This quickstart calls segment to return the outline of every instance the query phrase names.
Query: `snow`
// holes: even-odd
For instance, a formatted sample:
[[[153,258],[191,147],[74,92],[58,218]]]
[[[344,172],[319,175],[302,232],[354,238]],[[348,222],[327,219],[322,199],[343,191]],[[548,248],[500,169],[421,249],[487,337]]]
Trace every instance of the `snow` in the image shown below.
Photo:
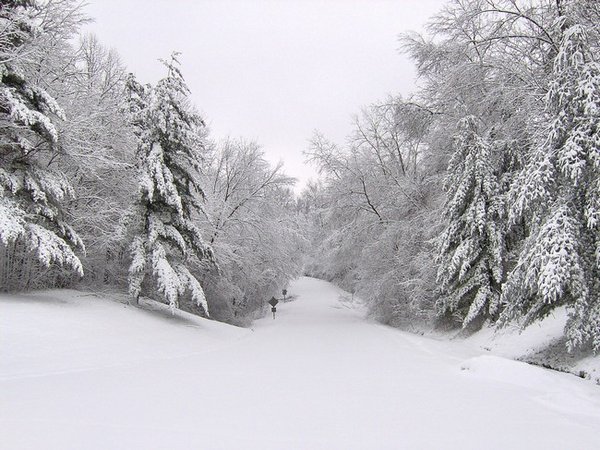
[[[502,329],[497,329],[493,327],[485,327],[465,340],[466,342],[503,357],[514,359],[538,350],[552,341],[563,336],[564,327],[567,319],[567,313],[565,307],[561,307],[554,310],[546,319],[535,323],[523,330],[516,326],[508,326]]]
[[[565,306],[554,309],[544,320],[535,322],[523,330],[516,326],[508,326],[502,329],[488,326],[464,340],[463,345],[472,346],[476,350],[488,352],[494,355],[508,358],[547,364],[557,369],[577,375],[584,372],[585,378],[600,385],[600,355],[583,357],[578,354],[570,355],[565,352],[565,344],[564,331],[568,316]]]
[[[439,341],[405,333],[364,319],[363,314],[344,301],[346,294],[330,283],[303,277],[287,288],[296,301],[278,304],[276,320],[269,316],[256,322],[253,330],[241,329],[178,312],[171,317],[166,306],[146,301],[142,309],[77,291],[56,291],[0,298],[0,449],[183,449],[188,448],[233,449],[362,449],[366,448],[553,449],[597,447],[600,424],[600,391],[591,382],[489,354],[467,340]]]

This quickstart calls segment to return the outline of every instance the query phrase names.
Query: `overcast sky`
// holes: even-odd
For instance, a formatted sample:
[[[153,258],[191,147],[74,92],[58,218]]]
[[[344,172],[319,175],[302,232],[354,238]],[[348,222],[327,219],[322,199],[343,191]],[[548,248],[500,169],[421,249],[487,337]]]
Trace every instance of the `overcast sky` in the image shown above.
[[[299,179],[300,187],[315,173],[313,168],[304,166],[302,153],[315,129],[338,142],[342,142],[351,129],[351,117],[363,106],[393,94],[407,95],[414,90],[415,75],[412,62],[398,52],[398,34],[409,30],[421,31],[428,18],[439,10],[445,0],[104,0],[89,0],[86,11],[96,21],[85,29],[95,33],[106,46],[116,48],[127,66],[141,81],[154,83],[166,73],[157,58],[168,58],[173,50],[181,52],[182,69],[196,105],[209,125],[214,138],[243,137],[260,142],[270,161],[283,160],[288,174]]]

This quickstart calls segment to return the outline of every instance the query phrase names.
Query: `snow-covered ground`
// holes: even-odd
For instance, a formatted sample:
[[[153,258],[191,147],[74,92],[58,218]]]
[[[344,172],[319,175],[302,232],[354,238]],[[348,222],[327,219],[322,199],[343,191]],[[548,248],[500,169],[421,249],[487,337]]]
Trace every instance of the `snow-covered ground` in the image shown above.
[[[0,449],[378,449],[388,448],[427,449],[585,449],[598,448],[600,428],[600,389],[592,383],[567,374],[547,370],[492,355],[469,342],[443,342],[408,334],[364,320],[361,314],[339,301],[342,292],[328,283],[304,277],[288,288],[298,299],[278,306],[277,318],[257,321],[253,330],[240,329],[179,313],[174,317],[156,304],[146,303],[145,310],[73,291],[54,291],[29,295],[0,297]]]
[[[567,319],[567,312],[564,306],[552,312],[548,317],[531,325],[523,330],[515,326],[511,326],[498,330],[492,327],[486,327],[464,340],[463,345],[473,345],[480,349],[495,355],[528,362],[581,376],[589,381],[600,385],[600,355],[595,356],[577,351],[569,355],[566,350],[566,340],[563,332]]]

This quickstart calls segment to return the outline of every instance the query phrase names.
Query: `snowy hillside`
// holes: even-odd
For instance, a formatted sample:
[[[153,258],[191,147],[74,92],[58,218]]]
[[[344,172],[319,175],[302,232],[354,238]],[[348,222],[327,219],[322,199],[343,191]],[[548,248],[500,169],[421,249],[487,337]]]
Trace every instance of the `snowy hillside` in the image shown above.
[[[343,292],[326,282],[303,277],[288,288],[297,300],[278,305],[277,317],[258,320],[253,330],[240,329],[180,313],[174,317],[158,304],[146,303],[143,309],[73,291],[51,291],[36,294],[0,297],[0,449],[355,449],[377,448],[536,449],[595,448],[600,428],[600,389],[579,378],[487,354],[468,341],[443,342],[407,334],[369,321],[343,301]]]
[[[67,290],[56,290],[43,292],[11,296],[4,294],[0,295],[0,337],[2,344],[1,353],[0,380],[28,377],[41,377],[57,374],[94,370],[100,367],[125,367],[151,360],[178,357],[189,354],[206,352],[233,339],[243,337],[249,331],[216,322],[210,321],[177,310],[173,316],[167,306],[155,302],[143,301],[143,310],[127,305],[125,296],[119,300],[98,297],[94,294]]]
[[[529,326],[523,330],[517,327],[509,327],[499,330],[494,327],[485,327],[465,340],[465,345],[473,345],[478,349],[503,357],[524,361],[561,371],[568,372],[600,385],[600,355],[595,356],[589,352],[576,351],[572,353],[567,353],[564,332],[567,319],[567,313],[564,307],[557,309],[546,318]]]

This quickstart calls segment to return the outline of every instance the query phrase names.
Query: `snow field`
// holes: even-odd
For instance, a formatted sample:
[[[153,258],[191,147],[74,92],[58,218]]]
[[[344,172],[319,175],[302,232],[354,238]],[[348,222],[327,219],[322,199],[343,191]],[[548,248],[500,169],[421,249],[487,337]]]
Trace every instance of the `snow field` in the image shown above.
[[[51,291],[41,294],[0,298],[0,448],[13,449],[214,449],[515,449],[584,449],[597,447],[600,424],[600,391],[593,384],[568,375],[489,355],[469,343],[438,341],[404,333],[369,321],[340,301],[343,292],[326,282],[303,277],[288,288],[297,301],[279,304],[275,321],[269,316],[256,322],[253,330],[239,329],[178,312],[174,318],[158,304],[146,303],[150,311],[72,291]]]

